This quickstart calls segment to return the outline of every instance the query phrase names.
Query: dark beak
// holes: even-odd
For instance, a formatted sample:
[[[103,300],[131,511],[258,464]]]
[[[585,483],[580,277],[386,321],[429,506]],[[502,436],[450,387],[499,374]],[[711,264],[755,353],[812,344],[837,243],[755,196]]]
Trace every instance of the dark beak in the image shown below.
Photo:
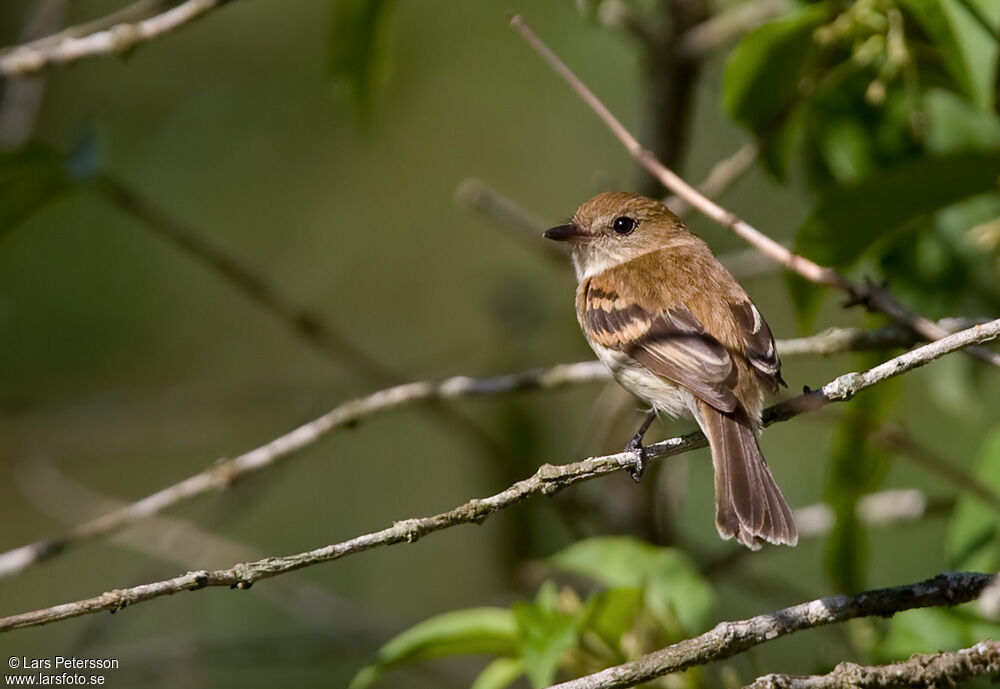
[[[577,242],[583,240],[587,235],[575,224],[570,223],[552,228],[546,231],[543,236],[547,239],[563,242]]]

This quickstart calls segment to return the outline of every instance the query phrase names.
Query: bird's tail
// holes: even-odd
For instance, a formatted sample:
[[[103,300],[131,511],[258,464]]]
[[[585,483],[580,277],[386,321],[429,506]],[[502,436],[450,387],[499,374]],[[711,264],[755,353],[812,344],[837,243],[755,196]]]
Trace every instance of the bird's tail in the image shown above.
[[[793,546],[797,543],[798,535],[793,516],[760,451],[754,429],[745,413],[725,414],[698,400],[698,421],[710,444],[715,475],[716,525],[721,536],[726,539],[736,537],[737,541],[754,551],[760,549],[764,541]]]

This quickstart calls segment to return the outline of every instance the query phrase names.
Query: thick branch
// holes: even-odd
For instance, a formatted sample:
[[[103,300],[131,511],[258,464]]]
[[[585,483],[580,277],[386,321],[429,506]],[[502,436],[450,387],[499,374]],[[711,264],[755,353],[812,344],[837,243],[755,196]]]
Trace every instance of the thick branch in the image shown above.
[[[106,593],[96,597],[0,619],[0,632],[32,626],[107,610],[116,611],[128,605],[184,591],[216,586],[247,588],[257,581],[379,547],[414,541],[425,535],[461,524],[473,522],[479,523],[498,511],[534,495],[552,495],[571,485],[636,466],[637,452],[628,451],[564,465],[543,465],[531,476],[492,496],[471,500],[449,511],[428,517],[403,520],[385,529],[302,553],[238,564],[229,569],[192,572],[170,579]],[[770,407],[765,414],[765,425],[783,421],[831,402],[848,400],[864,389],[923,365],[950,352],[1000,336],[999,319],[946,337],[913,350],[862,373],[847,373],[816,390]],[[701,431],[647,446],[645,456],[650,462],[707,445]],[[272,444],[306,443],[316,430],[308,425]],[[268,451],[259,451],[254,461],[270,461]],[[468,385],[470,379],[457,379],[456,387]]]
[[[987,639],[971,647],[955,651],[913,656],[907,660],[883,666],[863,666],[848,662],[839,663],[834,670],[826,675],[812,676],[799,676],[772,674],[760,677],[746,689],[882,689],[888,687],[905,687],[913,689],[924,687],[956,686],[978,677],[991,676],[995,681],[1000,672],[1000,643]]]
[[[520,34],[570,86],[624,145],[631,155],[666,187],[687,201],[695,208],[757,248],[772,260],[812,282],[837,288],[848,294],[851,303],[861,304],[886,314],[908,326],[928,339],[938,339],[949,333],[934,322],[908,310],[897,302],[886,290],[870,284],[862,285],[849,279],[832,268],[820,265],[792,251],[702,194],[664,165],[632,135],[596,96],[528,26],[520,15],[512,15],[509,21]],[[1000,368],[1000,354],[980,348],[970,349],[969,353]]]
[[[228,3],[231,0],[189,0],[152,17],[131,23],[123,23],[82,36],[75,36],[70,32],[63,32],[54,40],[43,39],[27,44],[11,47],[0,52],[0,76],[7,77],[36,73],[51,65],[71,63],[83,59],[101,55],[118,55],[126,53],[140,45],[157,39]]]
[[[438,381],[424,381],[392,387],[339,405],[325,414],[247,453],[215,463],[203,471],[96,519],[83,523],[61,537],[35,542],[0,554],[0,578],[13,575],[36,563],[54,556],[79,543],[112,533],[200,495],[229,488],[239,479],[272,466],[336,430],[353,426],[368,417],[403,407],[437,400],[534,390],[554,389],[562,386],[611,380],[610,372],[599,361],[588,361],[488,378],[455,377]],[[830,329],[810,337],[777,341],[777,348],[782,357],[813,353],[826,354],[910,345],[915,337],[904,328],[895,326],[876,330]]]
[[[851,596],[837,596],[819,599],[741,621],[723,622],[708,632],[646,655],[636,660],[580,678],[556,685],[551,689],[610,689],[634,686],[667,674],[733,656],[763,643],[801,630],[819,627],[861,617],[876,616],[886,617],[903,610],[926,607],[955,605],[976,599],[995,576],[977,573],[948,573],[919,583],[871,591]]]

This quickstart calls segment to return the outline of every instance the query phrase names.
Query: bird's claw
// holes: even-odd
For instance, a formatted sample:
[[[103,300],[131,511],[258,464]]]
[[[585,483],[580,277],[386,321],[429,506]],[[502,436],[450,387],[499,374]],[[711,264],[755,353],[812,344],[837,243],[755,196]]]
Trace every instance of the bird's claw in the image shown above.
[[[631,467],[628,470],[633,480],[638,484],[645,469],[646,461],[646,447],[634,439],[625,446],[625,452],[630,452],[635,454],[635,464]]]

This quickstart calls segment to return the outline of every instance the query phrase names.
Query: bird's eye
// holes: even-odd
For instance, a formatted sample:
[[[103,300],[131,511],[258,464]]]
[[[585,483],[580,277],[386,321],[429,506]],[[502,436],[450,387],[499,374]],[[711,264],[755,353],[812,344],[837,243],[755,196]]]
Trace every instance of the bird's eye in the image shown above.
[[[612,228],[615,233],[622,236],[630,234],[637,226],[636,220],[626,216],[622,216],[617,218],[613,221]]]

